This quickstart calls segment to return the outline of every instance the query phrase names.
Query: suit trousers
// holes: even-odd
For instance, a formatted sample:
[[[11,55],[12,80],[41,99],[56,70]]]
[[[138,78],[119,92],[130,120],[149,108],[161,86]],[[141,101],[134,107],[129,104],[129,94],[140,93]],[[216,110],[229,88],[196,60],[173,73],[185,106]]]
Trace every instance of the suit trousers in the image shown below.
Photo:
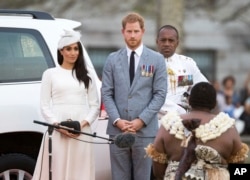
[[[154,137],[140,137],[136,136],[135,142],[132,147],[126,148],[120,148],[118,147],[114,144],[110,144],[110,156],[111,162],[112,180],[150,180],[152,161],[150,158],[144,156],[146,155],[144,148],[150,143],[153,143],[154,139]],[[109,137],[114,138],[114,135]]]

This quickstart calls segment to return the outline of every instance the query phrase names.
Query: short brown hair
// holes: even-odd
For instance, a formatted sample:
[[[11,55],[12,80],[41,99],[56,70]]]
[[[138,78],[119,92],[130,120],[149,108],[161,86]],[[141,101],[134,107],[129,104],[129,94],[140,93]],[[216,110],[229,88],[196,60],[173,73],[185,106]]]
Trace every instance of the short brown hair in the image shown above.
[[[131,13],[130,13],[126,16],[124,17],[122,21],[122,25],[123,29],[124,29],[127,23],[132,23],[139,22],[141,29],[144,29],[144,20],[143,18],[140,14],[133,12]]]
[[[222,81],[222,85],[225,86],[228,81],[232,81],[232,82],[234,86],[236,82],[234,76],[230,75],[229,75],[225,77],[224,78]]]

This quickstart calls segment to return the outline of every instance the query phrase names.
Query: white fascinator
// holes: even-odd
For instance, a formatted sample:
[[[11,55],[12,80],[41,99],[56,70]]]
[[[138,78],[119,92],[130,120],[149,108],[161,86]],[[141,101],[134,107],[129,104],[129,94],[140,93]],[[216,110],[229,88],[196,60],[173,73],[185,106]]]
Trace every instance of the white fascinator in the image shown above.
[[[58,48],[59,50],[63,48],[64,47],[69,45],[80,41],[81,36],[80,32],[71,30],[64,30],[64,32],[61,37],[61,38],[58,43]]]

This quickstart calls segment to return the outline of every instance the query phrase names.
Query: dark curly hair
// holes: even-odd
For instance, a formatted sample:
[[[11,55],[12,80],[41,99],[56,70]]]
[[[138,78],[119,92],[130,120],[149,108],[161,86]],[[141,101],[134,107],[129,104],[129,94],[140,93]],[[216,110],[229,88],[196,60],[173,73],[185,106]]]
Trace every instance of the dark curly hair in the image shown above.
[[[206,82],[202,82],[195,84],[191,90],[191,92],[189,98],[189,105],[190,105],[192,109],[207,109],[211,110],[214,108],[215,108],[217,100],[216,99],[216,91],[214,87],[210,83]]]

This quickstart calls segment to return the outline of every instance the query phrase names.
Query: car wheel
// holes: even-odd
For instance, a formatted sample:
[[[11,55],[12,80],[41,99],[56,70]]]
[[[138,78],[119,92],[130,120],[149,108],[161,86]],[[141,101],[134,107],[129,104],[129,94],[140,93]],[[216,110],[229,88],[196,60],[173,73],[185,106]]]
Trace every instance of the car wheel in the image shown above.
[[[28,156],[23,154],[5,154],[7,155],[2,155],[0,158],[0,180],[7,180],[5,179],[12,180],[31,180],[34,171],[35,165],[35,160]]]

